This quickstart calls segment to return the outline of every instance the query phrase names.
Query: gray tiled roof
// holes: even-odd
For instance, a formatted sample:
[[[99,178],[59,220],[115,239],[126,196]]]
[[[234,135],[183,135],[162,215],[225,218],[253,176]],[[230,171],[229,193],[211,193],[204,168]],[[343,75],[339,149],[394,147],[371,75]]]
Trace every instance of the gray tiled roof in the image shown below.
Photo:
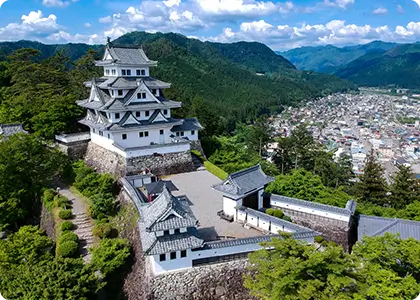
[[[248,193],[263,187],[270,182],[274,181],[274,178],[266,175],[262,170],[259,164],[255,166],[247,169],[245,169],[235,173],[230,174],[226,180],[222,183],[213,186],[213,188],[226,194],[232,197],[237,198],[243,196]]]
[[[231,239],[219,241],[207,242],[205,244],[205,248],[214,249],[229,247],[244,245],[251,244],[266,242],[270,242],[273,238],[277,238],[282,239],[281,235],[276,234],[276,235],[259,236],[247,238]],[[302,232],[292,233],[293,238],[297,240],[307,238],[314,237],[319,234],[314,231],[308,231],[306,232]]]
[[[274,224],[285,228],[294,232],[312,232],[313,230],[309,228],[304,227],[278,218],[259,211],[241,206],[238,209],[245,212],[249,215],[252,216],[257,217],[264,220],[269,221]]]
[[[163,192],[163,189],[166,185],[166,187],[170,192],[178,190],[174,184],[173,185],[172,181],[166,181],[160,180],[158,181],[152,182],[148,184],[145,184],[144,186],[146,190],[149,195],[154,194],[159,194]]]
[[[149,255],[153,255],[166,253],[183,250],[190,249],[200,248],[203,244],[203,240],[199,236],[198,231],[194,228],[189,228],[186,233],[182,233],[158,237],[155,236],[154,233],[149,233],[140,229],[141,237],[141,241],[144,252]]]
[[[189,227],[193,227],[196,225],[197,221],[187,202],[179,199],[170,193],[166,186],[164,186],[163,191],[149,206],[142,208],[142,216],[143,214],[142,223],[146,231],[158,231]],[[165,217],[172,211],[173,211],[181,217],[176,216],[167,218]],[[164,218],[162,221],[161,218]]]
[[[273,194],[271,196],[271,200],[280,202],[288,204],[297,205],[310,208],[344,215],[349,216],[353,215],[356,207],[356,202],[350,199],[347,203],[346,208],[342,208],[334,206],[319,203],[315,202],[298,199],[279,195]]]
[[[381,236],[388,232],[394,234],[399,233],[402,239],[413,238],[420,240],[420,222],[402,219],[384,218],[375,216],[359,215],[358,238],[359,242],[364,236]]]
[[[0,137],[3,136],[8,137],[15,134],[22,133],[27,133],[27,131],[25,131],[20,123],[10,124],[1,124],[0,122]]]
[[[183,123],[180,125],[175,126],[170,130],[173,132],[188,131],[197,130],[201,130],[205,128],[200,124],[200,123],[197,118],[185,118],[187,119],[183,119]]]
[[[113,62],[117,64],[140,65],[154,65],[157,63],[149,59],[141,47],[126,46],[118,45],[107,45],[106,48],[109,52],[113,60],[107,61],[98,62],[98,64],[104,64]]]
[[[159,88],[166,88],[170,87],[170,83],[167,83],[152,77],[102,77],[96,80],[99,82],[99,87],[103,89],[113,88],[116,89],[118,88],[123,89],[137,89],[138,85],[142,82],[148,87],[152,89]]]

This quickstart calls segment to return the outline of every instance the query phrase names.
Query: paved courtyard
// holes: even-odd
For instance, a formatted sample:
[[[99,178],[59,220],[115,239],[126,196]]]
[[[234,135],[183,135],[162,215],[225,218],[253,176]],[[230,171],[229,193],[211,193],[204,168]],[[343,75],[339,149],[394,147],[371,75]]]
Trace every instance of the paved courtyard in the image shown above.
[[[227,238],[240,238],[258,236],[263,234],[255,229],[247,229],[238,223],[225,221],[218,216],[217,212],[222,210],[223,206],[222,201],[223,201],[221,193],[212,189],[213,185],[221,182],[221,180],[206,170],[167,176],[164,178],[172,181],[179,190],[172,193],[176,196],[185,195],[190,202],[191,208],[199,222],[198,230],[202,238],[206,241],[210,241]]]

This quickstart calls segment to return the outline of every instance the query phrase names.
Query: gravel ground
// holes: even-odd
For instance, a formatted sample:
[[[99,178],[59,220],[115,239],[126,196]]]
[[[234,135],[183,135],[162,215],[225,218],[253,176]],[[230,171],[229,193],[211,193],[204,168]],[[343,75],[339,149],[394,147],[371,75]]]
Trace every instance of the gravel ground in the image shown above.
[[[247,229],[238,223],[230,223],[220,218],[216,213],[222,210],[223,205],[222,193],[212,189],[212,185],[222,182],[221,180],[206,170],[166,176],[165,179],[171,180],[179,190],[172,193],[176,196],[186,195],[191,203],[191,208],[199,222],[200,226],[198,227],[201,237],[206,241],[217,240],[224,236],[236,238],[253,237],[263,235],[259,231],[252,229]]]

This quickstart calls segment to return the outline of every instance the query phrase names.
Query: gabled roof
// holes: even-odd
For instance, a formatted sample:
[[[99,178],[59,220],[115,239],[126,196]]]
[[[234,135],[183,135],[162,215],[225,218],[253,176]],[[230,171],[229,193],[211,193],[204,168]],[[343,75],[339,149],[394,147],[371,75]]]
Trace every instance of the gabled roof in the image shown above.
[[[420,240],[420,222],[402,219],[385,218],[381,217],[364,215],[359,215],[358,238],[359,242],[364,236],[382,236],[388,232],[394,234],[399,233],[402,239],[414,238],[415,239]]]
[[[163,192],[164,187],[166,187],[170,192],[178,190],[176,186],[171,182],[173,181],[166,181],[161,180],[153,182],[146,184],[144,186],[149,196],[150,195],[155,194],[159,194]]]
[[[15,134],[22,133],[27,133],[27,131],[25,131],[20,123],[8,124],[1,124],[0,122],[0,137],[4,136],[7,137]]]
[[[197,221],[188,204],[186,201],[181,201],[176,197],[171,194],[165,185],[161,194],[148,206],[144,208],[143,220],[142,222],[145,227],[146,231],[160,231],[179,228],[194,227]]]
[[[183,119],[183,123],[181,125],[177,125],[172,128],[171,131],[174,132],[188,131],[197,130],[201,130],[205,128],[200,124],[200,123],[197,118],[185,118],[187,119]]]
[[[136,89],[140,82],[144,82],[144,84],[150,88],[169,88],[171,84],[162,81],[151,77],[103,77],[99,79],[102,81],[99,85],[99,87],[105,89],[109,88],[118,89]]]
[[[255,166],[247,169],[245,169],[235,173],[230,174],[226,180],[223,183],[212,186],[215,189],[222,192],[227,195],[235,198],[239,198],[253,191],[263,188],[267,184],[275,180],[274,178],[266,175],[261,168],[259,164]]]
[[[296,205],[313,209],[329,212],[336,213],[348,216],[350,216],[354,214],[356,207],[356,202],[353,200],[349,200],[346,205],[346,208],[342,208],[335,206],[323,204],[315,202],[298,199],[275,194],[271,194],[271,200],[280,202],[288,204]]]
[[[118,45],[108,44],[105,49],[105,55],[109,53],[109,55],[113,58],[96,62],[97,65],[103,65],[111,63],[126,65],[155,65],[158,63],[155,61],[153,61],[148,58],[142,48],[137,46],[132,46]]]

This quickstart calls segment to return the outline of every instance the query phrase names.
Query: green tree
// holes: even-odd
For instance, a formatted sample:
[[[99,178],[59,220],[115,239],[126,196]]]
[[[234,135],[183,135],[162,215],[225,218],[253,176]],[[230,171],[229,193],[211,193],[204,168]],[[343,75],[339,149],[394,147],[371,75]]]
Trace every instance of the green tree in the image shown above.
[[[92,265],[96,268],[100,270],[105,276],[109,275],[117,269],[124,265],[130,255],[130,248],[128,240],[122,239],[111,239],[105,238],[101,240],[99,247],[91,249],[92,257]]]
[[[419,194],[420,190],[420,186],[419,181],[412,172],[410,167],[400,166],[398,171],[393,178],[393,182],[390,186],[390,193],[391,191],[390,200],[390,205],[397,209],[401,209],[412,203],[417,200],[420,200]]]
[[[359,188],[360,196],[360,201],[381,205],[385,205],[388,201],[386,195],[388,187],[384,177],[384,170],[382,166],[376,160],[372,152],[367,158],[366,163],[364,170],[364,174],[360,178]]]

